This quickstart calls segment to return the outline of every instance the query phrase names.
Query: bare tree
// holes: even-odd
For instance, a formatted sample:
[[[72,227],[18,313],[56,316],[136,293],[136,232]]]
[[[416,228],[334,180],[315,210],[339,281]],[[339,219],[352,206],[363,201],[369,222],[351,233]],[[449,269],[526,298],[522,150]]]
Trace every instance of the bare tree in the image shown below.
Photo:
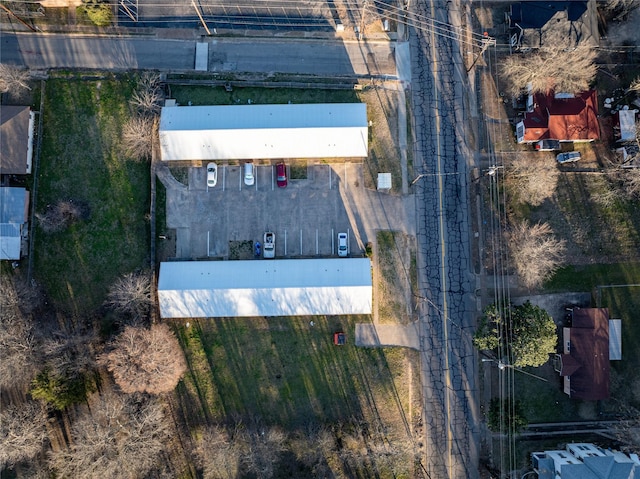
[[[619,21],[624,19],[634,10],[640,6],[640,0],[606,0],[602,5],[604,11],[610,15],[614,21]]]
[[[8,387],[29,382],[35,373],[37,361],[36,352],[36,342],[31,318],[27,315],[23,314],[19,307],[20,301],[12,280],[8,275],[4,274],[0,278],[0,387]]]
[[[0,93],[15,92],[25,89],[31,90],[28,84],[29,78],[30,76],[28,70],[23,69],[16,66],[0,63]]]
[[[151,158],[152,148],[152,144],[154,136],[154,119],[146,115],[141,117],[132,117],[126,122],[123,128],[123,145],[126,151],[133,159],[140,160],[145,160]]]
[[[36,216],[42,229],[48,233],[52,233],[59,232],[65,229],[74,222],[88,217],[88,207],[74,200],[60,200],[54,204],[48,206],[44,214],[36,213]]]
[[[153,324],[150,329],[139,327],[127,326],[121,334],[114,341],[112,350],[100,359],[112,373],[117,384],[125,393],[146,392],[152,394],[159,394],[172,391],[186,370],[186,362],[181,348],[175,336],[166,324]]]
[[[546,157],[533,161],[523,158],[519,158],[514,161],[510,168],[511,178],[515,179],[513,191],[523,201],[534,206],[538,206],[551,197],[555,192],[560,174],[555,161],[551,158]]]
[[[138,84],[138,88],[132,95],[130,102],[132,106],[144,115],[154,115],[160,111],[160,106],[163,96],[160,84],[160,76],[154,73],[143,73]]]
[[[637,77],[631,82],[629,87],[627,91],[629,92],[633,92],[637,94],[640,94],[640,77]]]
[[[127,397],[113,393],[101,397],[91,410],[80,416],[72,426],[70,448],[55,452],[50,455],[50,464],[57,472],[59,477],[72,477],[78,479],[90,479],[98,477],[116,477],[130,479],[142,477],[156,465],[170,433],[170,424],[160,403],[137,395]]]
[[[151,288],[151,278],[149,273],[145,271],[140,271],[133,273],[127,273],[113,283],[110,289],[107,297],[106,304],[114,309],[118,312],[130,315],[134,323],[138,323],[144,319],[149,313],[150,308],[153,303]]]
[[[11,467],[20,462],[30,460],[42,451],[44,444],[48,437],[46,428],[47,416],[44,409],[38,402],[29,401],[18,405],[11,405],[4,407],[0,410],[0,469],[8,466]]]
[[[539,223],[531,225],[525,220],[513,226],[508,236],[508,243],[515,268],[523,285],[530,289],[539,286],[555,272],[561,264],[566,248],[566,241],[556,239],[550,226],[546,223]]]
[[[203,470],[203,475],[205,479],[232,479],[239,477],[242,452],[241,451],[241,445],[238,441],[238,436],[237,431],[231,433],[221,426],[209,426],[204,432],[198,443],[196,451],[200,466]]]
[[[546,93],[551,91],[569,93],[577,93],[587,90],[595,77],[597,70],[595,63],[596,52],[593,48],[579,47],[571,50],[555,47],[557,48],[544,48],[532,53],[510,55],[502,62],[502,73],[507,83],[507,88],[510,94],[517,96],[527,91],[528,85],[531,85],[532,93]],[[566,67],[571,64],[571,68]]]
[[[264,427],[257,421],[253,426],[243,431],[243,435],[242,439],[244,443],[242,462],[247,472],[255,474],[259,477],[267,479],[273,477],[275,472],[275,466],[280,458],[281,453],[285,451],[288,438],[285,432],[276,427]]]

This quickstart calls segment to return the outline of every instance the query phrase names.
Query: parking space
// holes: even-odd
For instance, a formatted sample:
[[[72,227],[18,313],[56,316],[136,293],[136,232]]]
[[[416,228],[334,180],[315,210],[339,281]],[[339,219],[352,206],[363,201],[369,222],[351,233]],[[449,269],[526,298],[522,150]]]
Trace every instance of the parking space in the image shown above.
[[[340,175],[336,173],[331,165],[323,164],[308,166],[307,179],[289,180],[286,188],[277,188],[275,165],[256,165],[254,170],[255,182],[250,187],[244,183],[243,165],[229,165],[219,164],[216,187],[207,187],[205,166],[190,168],[188,193],[175,196],[178,202],[167,210],[175,219],[167,218],[168,227],[176,226],[189,229],[189,234],[178,235],[190,243],[178,248],[183,257],[197,258],[212,257],[226,258],[229,254],[229,241],[261,241],[265,231],[273,231],[276,235],[276,257],[325,257],[337,254],[337,233],[349,231],[349,238],[353,238],[349,217],[340,194]],[[363,249],[352,243],[349,250],[353,253],[361,253]],[[360,165],[349,165],[356,172]],[[171,195],[168,191],[168,202]]]

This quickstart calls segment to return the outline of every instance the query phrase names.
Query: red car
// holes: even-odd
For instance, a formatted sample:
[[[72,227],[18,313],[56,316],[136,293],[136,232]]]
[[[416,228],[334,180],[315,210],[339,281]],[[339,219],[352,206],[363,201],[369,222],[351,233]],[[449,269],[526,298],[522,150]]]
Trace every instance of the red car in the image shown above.
[[[287,179],[286,164],[284,163],[279,163],[276,165],[277,179],[277,186],[282,188],[286,187],[288,183]]]

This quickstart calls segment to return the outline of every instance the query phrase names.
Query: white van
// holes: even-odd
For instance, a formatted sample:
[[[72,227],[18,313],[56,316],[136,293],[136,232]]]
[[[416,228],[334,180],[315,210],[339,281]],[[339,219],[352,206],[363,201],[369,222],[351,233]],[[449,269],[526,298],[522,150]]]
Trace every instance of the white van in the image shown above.
[[[253,163],[249,162],[248,162],[244,164],[244,181],[245,185],[250,186],[254,185],[255,178],[254,177],[254,167]]]

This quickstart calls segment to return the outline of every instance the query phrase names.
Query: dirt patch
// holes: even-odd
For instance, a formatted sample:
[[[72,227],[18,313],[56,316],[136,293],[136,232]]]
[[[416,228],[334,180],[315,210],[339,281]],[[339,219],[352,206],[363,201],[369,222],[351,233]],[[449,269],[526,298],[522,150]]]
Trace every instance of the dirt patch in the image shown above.
[[[294,160],[290,162],[290,169],[289,176],[291,180],[306,179],[308,178],[308,165],[306,160]]]
[[[416,252],[415,238],[399,232],[383,231],[377,233],[377,264],[379,269],[377,291],[378,313],[379,323],[393,323],[408,324],[413,321],[414,311],[413,293],[417,287]]]
[[[229,241],[229,260],[246,260],[253,259],[254,255],[254,245],[253,241]]]

